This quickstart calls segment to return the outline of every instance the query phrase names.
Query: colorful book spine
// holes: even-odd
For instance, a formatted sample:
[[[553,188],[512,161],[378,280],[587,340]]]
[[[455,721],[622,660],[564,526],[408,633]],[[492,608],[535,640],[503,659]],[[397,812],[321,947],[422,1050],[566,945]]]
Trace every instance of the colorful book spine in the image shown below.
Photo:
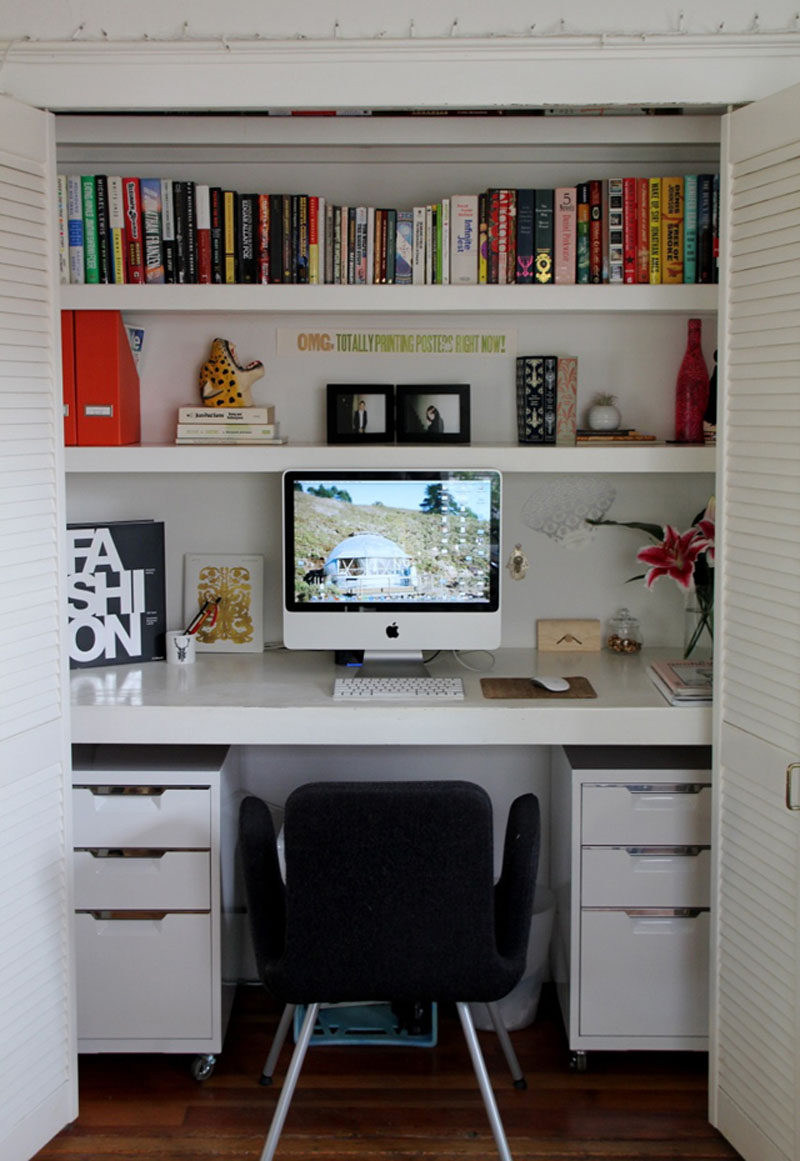
[[[322,280],[321,276],[320,253],[319,208],[319,197],[315,195],[308,195],[308,248],[309,252],[308,267],[308,283],[313,284],[319,284]]]
[[[224,255],[222,188],[214,186],[210,188],[209,195],[210,230],[211,262],[211,271],[212,283],[219,284],[224,283]]]
[[[450,200],[451,224],[450,249],[450,280],[454,285],[477,284],[478,276],[478,243],[479,239],[478,220],[478,195],[453,195]]]
[[[603,217],[602,184],[600,180],[592,180],[588,183],[589,189],[589,282],[593,284],[600,284],[603,280]]]
[[[413,272],[413,210],[397,210],[396,236],[395,277],[396,283],[402,285],[412,284]]]
[[[662,280],[661,257],[661,239],[662,221],[661,198],[661,180],[658,176],[648,180],[649,192],[649,280],[650,284],[660,284]]]
[[[275,409],[273,405],[257,406],[246,408],[226,408],[221,416],[220,408],[204,407],[196,407],[189,405],[185,405],[178,408],[178,422],[192,424],[207,423],[211,425],[219,424],[222,417],[226,426],[233,424],[275,424]]]
[[[638,224],[637,201],[637,178],[623,178],[623,281],[627,284],[635,284],[637,280],[637,256]]]
[[[695,284],[697,279],[697,174],[684,176],[684,220],[683,241],[684,283]]]
[[[81,175],[67,175],[67,182],[68,256],[69,260],[70,282],[76,284],[85,284],[84,230]]]
[[[478,227],[479,231],[478,252],[478,283],[482,285],[486,284],[488,280],[488,206],[487,195],[485,192],[478,195]]]
[[[397,211],[393,208],[389,208],[386,212],[386,243],[385,247],[386,259],[386,284],[393,284],[396,279],[396,247],[397,225]]]
[[[269,243],[270,205],[269,194],[258,194],[257,211],[256,240],[257,266],[257,283],[264,285],[269,283],[270,264]]]
[[[507,250],[506,255],[506,282],[512,284],[516,281],[516,275],[517,261],[516,257],[517,235],[517,226],[516,222],[517,212],[517,193],[516,189],[509,190],[508,212]]]
[[[534,193],[534,280],[536,284],[548,284],[553,282],[554,272],[554,189],[536,189]]]
[[[237,282],[238,267],[237,258],[237,214],[238,204],[236,192],[232,190],[223,190],[222,200],[223,206],[223,243],[224,265],[224,284],[233,284]]]
[[[574,284],[576,280],[577,246],[577,191],[575,187],[557,187],[554,192],[554,210],[555,214],[554,233],[554,283],[566,285]]]
[[[364,285],[367,281],[367,267],[368,261],[367,252],[368,216],[366,205],[355,206],[354,263],[354,272],[353,279],[356,285]],[[385,210],[376,210],[376,232],[378,236],[378,244],[376,248],[381,256],[385,240],[380,238],[381,230],[385,228]],[[373,281],[385,280],[385,253],[382,263],[380,259],[373,267]],[[381,266],[383,266],[383,275],[381,279]]]
[[[636,282],[640,284],[648,284],[650,280],[650,268],[649,257],[650,251],[649,178],[636,178],[637,204],[637,243],[636,266]]]
[[[412,284],[421,285],[425,283],[425,275],[426,253],[425,247],[426,227],[426,207],[421,205],[413,207],[413,250],[412,273]]]
[[[577,424],[577,377],[578,361],[576,356],[563,356],[558,358],[556,397],[556,429],[555,444],[562,446],[570,446],[576,444]]]
[[[700,174],[698,178],[697,241],[697,259],[698,275],[697,282],[702,283],[711,283],[713,279],[712,269],[713,265],[713,180],[711,174]]]
[[[112,269],[110,249],[109,227],[108,180],[106,175],[96,175],[94,179],[97,222],[98,246],[98,257],[100,282],[104,284],[112,282]]]
[[[125,227],[125,245],[126,281],[139,284],[145,282],[142,236],[140,185],[139,179],[135,177],[123,177],[122,184]]]
[[[517,191],[516,235],[517,244],[516,249],[516,273],[515,282],[522,284],[531,284],[534,280],[534,237],[535,193],[533,189],[520,187]]]
[[[576,204],[576,278],[577,284],[587,284],[590,280],[590,219],[589,190],[588,183],[584,182],[577,185]]]
[[[162,252],[164,267],[165,283],[174,284],[177,280],[174,204],[173,184],[172,179],[161,179],[162,244]]]
[[[207,284],[212,283],[211,228],[210,187],[205,184],[197,184],[195,188],[196,222],[196,283]]]
[[[309,232],[308,195],[299,193],[293,203],[293,210],[296,214],[296,249],[295,253],[296,281],[300,284],[308,284],[309,278]]]
[[[519,356],[516,360],[516,381],[518,442],[524,444],[543,444],[545,440],[544,405],[544,356]]]
[[[144,264],[145,282],[158,284],[165,283],[165,277],[163,257],[162,226],[161,178],[141,178],[140,184],[143,241],[144,245]]]
[[[609,178],[608,183],[608,211],[607,215],[608,229],[608,282],[612,284],[621,284],[624,280],[624,203],[623,178]]]
[[[117,176],[109,176],[108,180],[109,224],[109,247],[112,270],[112,281],[116,284],[122,284],[126,282],[125,244],[125,216],[122,183],[122,178]]]
[[[662,250],[662,283],[674,284],[683,282],[683,254],[684,190],[682,177],[663,177],[662,182],[662,192],[661,196],[662,210],[661,242]]]
[[[81,190],[83,221],[85,281],[88,285],[100,283],[99,248],[95,181],[93,175],[81,175]]]
[[[720,227],[720,175],[716,172],[712,177],[712,282],[717,283],[719,279]]]
[[[69,271],[68,215],[67,175],[58,173],[57,180],[58,248],[59,270],[59,284],[68,284],[70,280]]]

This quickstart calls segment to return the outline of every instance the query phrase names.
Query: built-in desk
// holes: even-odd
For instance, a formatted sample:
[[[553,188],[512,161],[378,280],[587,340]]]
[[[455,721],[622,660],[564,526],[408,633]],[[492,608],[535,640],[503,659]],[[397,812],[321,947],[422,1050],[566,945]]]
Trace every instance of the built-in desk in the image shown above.
[[[73,742],[184,743],[258,745],[397,745],[710,744],[712,714],[709,706],[679,708],[668,705],[646,675],[646,665],[654,658],[675,658],[675,649],[648,649],[635,656],[620,657],[609,652],[541,655],[529,649],[496,651],[493,676],[519,676],[534,673],[586,676],[598,694],[595,700],[487,700],[482,696],[479,673],[466,670],[447,652],[428,666],[434,675],[461,675],[466,695],[463,702],[408,704],[394,702],[346,704],[331,699],[334,670],[331,653],[272,651],[261,654],[201,654],[194,666],[179,667],[160,662],[75,670],[71,675],[72,733]],[[485,654],[468,657],[478,666],[487,661]]]

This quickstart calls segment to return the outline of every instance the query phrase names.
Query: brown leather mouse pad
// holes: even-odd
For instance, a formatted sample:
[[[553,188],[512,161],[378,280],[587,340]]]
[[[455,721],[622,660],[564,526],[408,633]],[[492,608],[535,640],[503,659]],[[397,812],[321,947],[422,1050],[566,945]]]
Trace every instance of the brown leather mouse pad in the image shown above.
[[[493,699],[532,699],[543,700],[596,698],[597,694],[587,678],[580,676],[570,676],[566,678],[570,685],[569,690],[557,692],[547,690],[535,684],[528,678],[511,678],[485,677],[481,678],[481,686],[484,698]]]

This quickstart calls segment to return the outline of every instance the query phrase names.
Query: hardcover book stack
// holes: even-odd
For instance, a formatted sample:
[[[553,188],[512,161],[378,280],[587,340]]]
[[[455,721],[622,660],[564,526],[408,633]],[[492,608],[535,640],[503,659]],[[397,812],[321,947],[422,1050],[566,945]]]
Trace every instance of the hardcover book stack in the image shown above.
[[[567,446],[576,444],[577,422],[577,356],[527,355],[516,358],[516,388],[518,441],[525,444],[556,445]]]
[[[697,660],[688,659],[664,662],[653,662],[648,668],[648,674],[658,690],[671,705],[690,705],[711,703],[713,694],[713,666],[711,660]]]
[[[406,208],[333,204],[321,194],[246,192],[171,178],[60,174],[58,180],[61,258],[60,276],[63,283],[190,283],[493,284],[710,283],[718,280],[719,183],[717,174],[592,179],[575,185],[536,189],[494,187],[479,193],[456,194]]]
[[[271,405],[246,408],[229,408],[184,406],[179,409],[175,443],[179,445],[198,444],[212,445],[239,444],[285,444],[287,439],[280,437],[278,425],[275,419],[275,408]]]

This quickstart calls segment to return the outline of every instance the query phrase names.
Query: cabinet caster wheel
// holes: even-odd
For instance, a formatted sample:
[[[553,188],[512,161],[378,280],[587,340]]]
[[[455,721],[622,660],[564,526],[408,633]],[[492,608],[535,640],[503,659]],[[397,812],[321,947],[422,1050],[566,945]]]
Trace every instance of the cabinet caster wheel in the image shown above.
[[[570,1070],[582,1073],[587,1072],[588,1062],[587,1053],[581,1049],[572,1053],[570,1057]]]
[[[192,1062],[190,1071],[193,1078],[197,1081],[205,1081],[212,1075],[216,1062],[216,1057],[212,1054],[206,1054],[204,1055],[198,1055]]]

